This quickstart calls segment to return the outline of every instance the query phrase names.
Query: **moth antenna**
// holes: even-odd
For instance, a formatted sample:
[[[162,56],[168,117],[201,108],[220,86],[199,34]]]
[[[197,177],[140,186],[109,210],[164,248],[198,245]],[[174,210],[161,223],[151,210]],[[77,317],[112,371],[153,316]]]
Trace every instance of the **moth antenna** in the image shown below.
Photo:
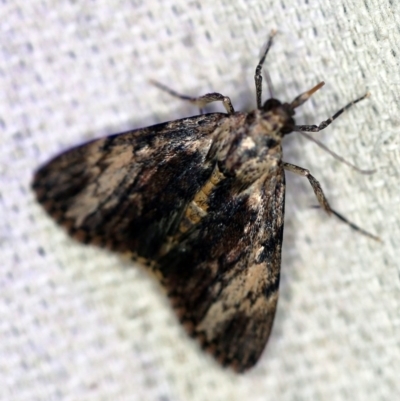
[[[269,93],[269,97],[272,98],[274,98],[274,94],[272,82],[271,77],[268,71],[264,70],[263,73],[264,73],[264,77],[267,83]]]
[[[302,131],[297,131],[307,139],[313,142],[318,146],[324,150],[337,160],[345,164],[353,169],[359,173],[367,175],[375,173],[376,169],[368,170],[361,169],[349,162],[345,159],[330,149],[325,145],[321,142],[314,138],[310,135]]]

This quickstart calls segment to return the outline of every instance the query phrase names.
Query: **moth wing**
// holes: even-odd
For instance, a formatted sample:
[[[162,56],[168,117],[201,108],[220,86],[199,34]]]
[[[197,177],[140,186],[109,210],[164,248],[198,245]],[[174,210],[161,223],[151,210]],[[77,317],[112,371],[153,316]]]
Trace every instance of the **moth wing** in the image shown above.
[[[208,213],[160,262],[163,279],[173,306],[186,329],[199,340],[203,348],[211,352],[221,364],[229,366],[238,371],[243,371],[253,366],[259,358],[269,337],[277,305],[282,243],[285,188],[284,170],[280,167],[274,176],[266,175],[255,182],[246,192],[232,195],[233,184],[221,182],[221,186],[213,195]]]
[[[179,222],[185,206],[209,177],[215,164],[213,157],[213,141],[219,126],[227,118],[226,114],[215,113],[183,119],[111,136],[84,144],[59,155],[38,170],[35,175],[32,186],[39,201],[56,221],[65,227],[72,236],[83,242],[106,246],[114,250],[135,252],[146,258],[154,258],[166,236],[173,232]]]

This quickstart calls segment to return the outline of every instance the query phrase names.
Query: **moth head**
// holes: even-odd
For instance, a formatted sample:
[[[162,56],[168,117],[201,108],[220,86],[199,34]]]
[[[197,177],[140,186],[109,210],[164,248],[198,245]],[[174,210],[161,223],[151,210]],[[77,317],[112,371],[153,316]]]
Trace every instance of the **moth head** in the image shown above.
[[[279,115],[281,119],[284,123],[282,128],[280,132],[283,136],[288,134],[292,132],[295,128],[295,122],[293,118],[295,112],[295,108],[299,107],[305,102],[318,90],[326,83],[322,81],[312,88],[296,97],[291,103],[283,103],[278,100],[274,98],[270,98],[264,103],[261,109],[266,112],[272,111],[275,114]]]
[[[295,124],[293,117],[295,113],[295,111],[291,104],[283,103],[278,100],[274,98],[269,98],[271,99],[266,100],[262,107],[262,111],[267,112],[272,112],[275,114],[279,115],[281,121],[285,122],[284,123],[280,131],[283,136],[293,131]]]

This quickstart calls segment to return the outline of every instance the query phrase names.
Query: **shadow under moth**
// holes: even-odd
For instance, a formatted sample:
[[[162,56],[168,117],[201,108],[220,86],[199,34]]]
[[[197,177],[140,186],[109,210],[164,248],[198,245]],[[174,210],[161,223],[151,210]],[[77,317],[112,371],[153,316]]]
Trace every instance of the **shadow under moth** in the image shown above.
[[[210,93],[197,98],[183,96],[158,83],[153,84],[173,95],[188,100],[202,109],[209,102],[222,101],[227,113],[202,114],[98,139],[68,150],[41,167],[34,176],[33,187],[38,200],[49,214],[77,240],[119,252],[127,252],[151,266],[160,277],[179,319],[191,335],[222,364],[240,372],[250,369],[259,359],[270,334],[277,305],[284,219],[285,169],[306,177],[312,186],[321,208],[329,214],[333,214],[354,228],[376,239],[331,209],[318,181],[307,170],[282,161],[282,138],[295,130],[311,138],[306,132],[317,132],[325,128],[344,111],[367,96],[358,98],[318,125],[296,125],[293,117],[296,109],[324,85],[323,81],[288,104],[271,97],[262,104],[262,66],[273,41],[273,31],[255,71],[257,109],[250,112],[235,112],[229,98],[218,93]]]

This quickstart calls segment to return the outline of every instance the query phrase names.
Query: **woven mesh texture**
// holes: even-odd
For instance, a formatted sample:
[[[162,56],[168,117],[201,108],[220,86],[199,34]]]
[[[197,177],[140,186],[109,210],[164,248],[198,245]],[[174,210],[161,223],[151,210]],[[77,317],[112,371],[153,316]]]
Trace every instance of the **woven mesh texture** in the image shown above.
[[[114,400],[174,401],[315,400],[339,401],[394,400],[400,393],[400,302],[399,261],[400,237],[399,146],[400,124],[400,11],[397,1],[379,0],[302,1],[242,0],[203,1],[167,0],[30,1],[14,0],[0,3],[0,128],[0,248],[2,260],[0,274],[0,400]],[[255,108],[253,75],[260,49],[273,27],[279,31],[266,63],[277,97],[287,101],[324,79],[326,86],[298,111],[298,123],[319,123],[354,98],[370,90],[371,98],[358,104],[317,137],[333,150],[362,168],[377,169],[375,175],[360,175],[296,134],[284,139],[285,160],[309,169],[319,179],[332,206],[364,228],[383,237],[381,243],[370,240],[311,206],[317,202],[306,179],[287,173],[287,195],[280,299],[272,336],[258,366],[241,377],[220,368],[183,332],[156,281],[139,267],[112,254],[73,242],[44,212],[36,202],[29,186],[35,169],[61,150],[96,137],[195,114],[198,110],[152,87],[147,81],[152,77],[190,96],[215,91],[230,96],[237,111]],[[223,111],[221,104],[210,109]]]

